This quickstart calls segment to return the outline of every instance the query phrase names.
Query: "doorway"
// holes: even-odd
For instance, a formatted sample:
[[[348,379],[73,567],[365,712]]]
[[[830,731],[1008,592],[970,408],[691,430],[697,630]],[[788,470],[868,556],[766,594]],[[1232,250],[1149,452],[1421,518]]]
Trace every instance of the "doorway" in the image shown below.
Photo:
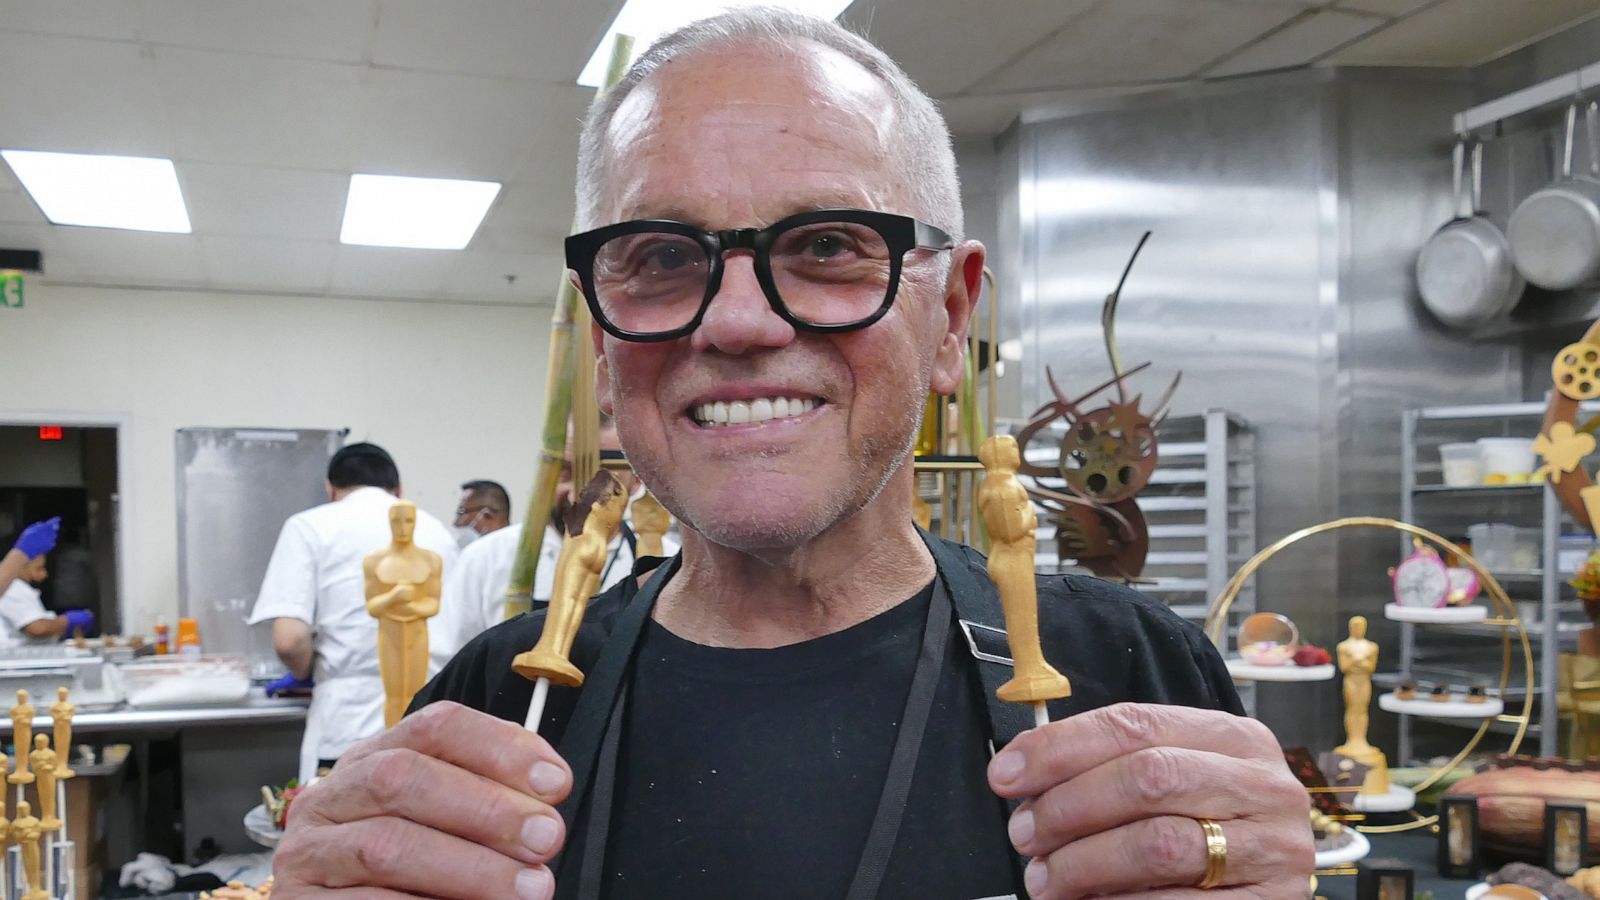
[[[47,559],[48,578],[38,586],[45,609],[58,613],[68,609],[91,609],[98,625],[89,635],[120,632],[117,526],[119,497],[118,432],[117,427],[41,424],[0,424],[0,552],[8,551],[18,532],[29,523],[56,516],[61,518],[60,540]]]

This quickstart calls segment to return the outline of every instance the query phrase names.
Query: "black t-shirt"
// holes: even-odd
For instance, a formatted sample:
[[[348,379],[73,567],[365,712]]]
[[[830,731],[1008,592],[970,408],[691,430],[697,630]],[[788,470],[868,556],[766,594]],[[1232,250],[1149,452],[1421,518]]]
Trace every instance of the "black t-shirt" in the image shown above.
[[[647,622],[630,672],[601,893],[605,898],[843,897],[857,867],[882,788],[921,642],[932,587],[889,611],[841,632],[782,648],[749,650],[702,647]],[[880,897],[974,899],[1025,893],[1019,883],[1020,864],[1006,837],[1007,808],[988,788],[986,775],[991,727],[973,656],[953,621],[943,670]],[[1045,655],[1073,681],[1074,697],[1051,705],[1053,718],[1125,700],[1241,710],[1220,658],[1198,629],[1137,592],[1086,577],[1041,576],[1039,582]],[[535,643],[544,620],[539,611],[499,625],[475,639],[418,695],[412,707],[450,699],[519,723],[527,711],[532,685],[510,670],[511,657]],[[571,656],[587,671],[619,610],[639,591],[630,578],[594,600]],[[559,748],[579,691],[553,686],[541,732]],[[588,807],[579,808],[558,873],[558,896],[583,857]]]

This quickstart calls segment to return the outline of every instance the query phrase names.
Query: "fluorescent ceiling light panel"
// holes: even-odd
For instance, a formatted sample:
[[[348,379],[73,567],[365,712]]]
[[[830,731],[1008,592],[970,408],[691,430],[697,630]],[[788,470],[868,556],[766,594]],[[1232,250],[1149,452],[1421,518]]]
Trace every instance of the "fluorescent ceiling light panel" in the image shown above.
[[[65,153],[7,149],[0,153],[49,221],[55,224],[188,234],[192,230],[173,164],[170,159]]]
[[[493,182],[362,174],[354,174],[351,178],[340,239],[345,244],[426,249],[462,250],[468,245],[501,188],[501,184]]]
[[[615,37],[619,33],[629,35],[634,39],[632,58],[636,58],[659,37],[690,22],[716,15],[730,9],[758,5],[782,8],[833,20],[851,5],[852,0],[627,0],[578,77],[578,85],[600,87],[610,57]]]

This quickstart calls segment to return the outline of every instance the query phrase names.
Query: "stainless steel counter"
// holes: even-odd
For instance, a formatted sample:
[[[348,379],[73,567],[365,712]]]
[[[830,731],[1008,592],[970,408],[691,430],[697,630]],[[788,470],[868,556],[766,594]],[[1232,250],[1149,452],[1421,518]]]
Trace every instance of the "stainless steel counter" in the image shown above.
[[[163,731],[181,728],[229,725],[290,723],[304,720],[309,699],[273,699],[254,697],[236,705],[159,708],[136,708],[124,707],[102,712],[80,712],[73,717],[73,734],[89,733]],[[54,725],[46,710],[44,715],[35,715],[34,730],[47,733]],[[0,718],[0,733],[9,732],[12,727],[11,718]]]

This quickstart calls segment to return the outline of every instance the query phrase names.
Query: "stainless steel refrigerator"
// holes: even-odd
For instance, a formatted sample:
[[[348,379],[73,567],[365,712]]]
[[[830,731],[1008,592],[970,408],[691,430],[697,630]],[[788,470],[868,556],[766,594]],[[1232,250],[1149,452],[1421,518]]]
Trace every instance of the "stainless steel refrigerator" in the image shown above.
[[[327,501],[324,485],[328,460],[343,443],[348,430],[299,429],[183,428],[176,431],[179,614],[197,619],[205,652],[243,655],[250,660],[253,677],[261,678],[283,671],[272,649],[270,625],[251,627],[245,624],[282,525],[290,515]]]

